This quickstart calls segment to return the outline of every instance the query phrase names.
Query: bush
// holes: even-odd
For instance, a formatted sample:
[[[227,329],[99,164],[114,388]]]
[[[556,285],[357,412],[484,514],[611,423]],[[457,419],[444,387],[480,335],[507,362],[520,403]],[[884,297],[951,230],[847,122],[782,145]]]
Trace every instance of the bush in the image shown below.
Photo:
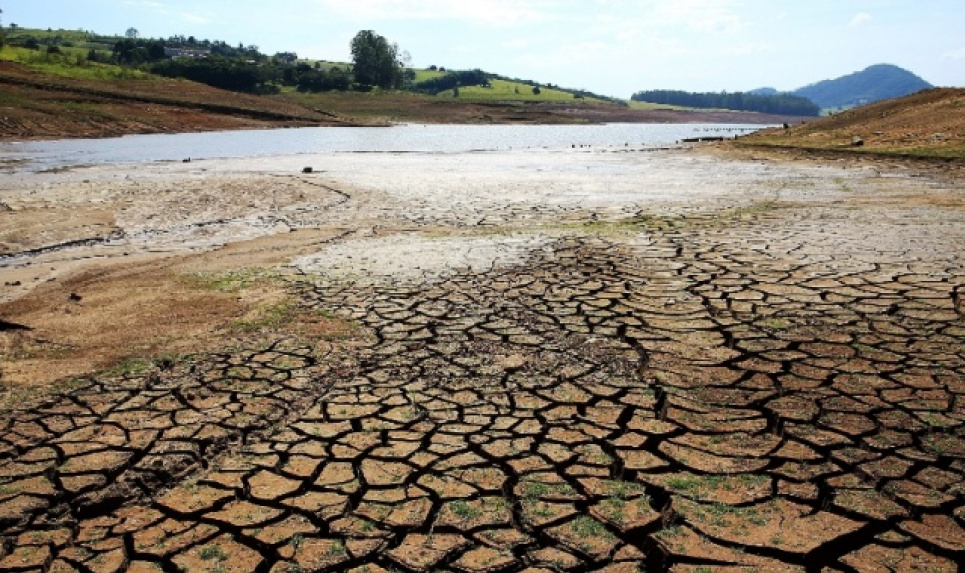
[[[489,87],[490,85],[489,79],[491,75],[480,70],[476,69],[467,71],[448,72],[445,76],[431,79],[416,83],[413,87],[413,90],[428,93],[433,95],[460,87],[476,86]]]

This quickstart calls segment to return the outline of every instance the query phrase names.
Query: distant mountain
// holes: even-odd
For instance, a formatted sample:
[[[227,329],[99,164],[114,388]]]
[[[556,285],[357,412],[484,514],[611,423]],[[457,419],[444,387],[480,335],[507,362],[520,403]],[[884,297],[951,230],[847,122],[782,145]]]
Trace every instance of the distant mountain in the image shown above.
[[[834,108],[847,108],[905,96],[933,86],[916,75],[900,67],[887,64],[872,65],[862,71],[831,80],[821,81],[796,90],[792,93],[809,99],[823,109]]]

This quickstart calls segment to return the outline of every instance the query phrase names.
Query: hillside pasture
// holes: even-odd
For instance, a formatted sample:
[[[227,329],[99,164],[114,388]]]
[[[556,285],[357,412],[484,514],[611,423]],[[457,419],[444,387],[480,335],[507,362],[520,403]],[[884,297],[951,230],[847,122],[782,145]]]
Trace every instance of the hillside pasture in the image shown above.
[[[576,98],[572,93],[558,89],[540,86],[538,94],[534,93],[534,87],[524,83],[498,79],[492,79],[489,87],[477,86],[459,87],[458,92],[458,99],[474,101],[521,101],[544,102],[571,102],[606,103],[601,100],[593,98]],[[436,97],[443,98],[452,98],[457,97],[452,89],[438,93]]]
[[[104,81],[127,80],[159,80],[157,76],[136,69],[89,61],[86,57],[86,50],[79,48],[61,48],[62,54],[48,54],[45,49],[35,50],[7,45],[0,50],[0,61],[6,61],[18,63],[32,70],[60,77],[83,80],[100,80]]]

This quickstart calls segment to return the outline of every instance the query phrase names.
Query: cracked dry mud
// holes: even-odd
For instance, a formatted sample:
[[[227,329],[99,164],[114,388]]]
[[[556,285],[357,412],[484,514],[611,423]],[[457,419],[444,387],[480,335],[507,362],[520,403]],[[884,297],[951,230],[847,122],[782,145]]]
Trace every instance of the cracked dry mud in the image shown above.
[[[303,305],[357,322],[363,337],[350,341],[277,341],[269,346],[203,354],[135,376],[96,375],[0,415],[0,569],[68,571],[507,571],[957,571],[965,558],[965,201],[959,182],[776,165],[772,170],[806,179],[810,190],[774,201],[768,185],[747,191],[743,206],[615,205],[621,215],[547,207],[537,216],[567,224],[536,226],[532,241],[512,241],[513,256],[490,268],[408,275],[352,274],[345,243],[311,257],[289,286]],[[489,207],[488,215],[511,224],[531,215],[526,209]],[[425,224],[469,219],[470,208],[449,214],[424,208]],[[398,217],[416,221],[417,208]]]

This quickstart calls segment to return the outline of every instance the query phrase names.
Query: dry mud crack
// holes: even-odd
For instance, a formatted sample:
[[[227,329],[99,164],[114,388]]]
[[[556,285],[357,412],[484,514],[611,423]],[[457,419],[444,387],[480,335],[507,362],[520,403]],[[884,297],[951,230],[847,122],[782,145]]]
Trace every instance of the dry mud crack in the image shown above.
[[[352,345],[279,341],[270,346],[201,355],[133,377],[93,376],[37,403],[24,404],[0,415],[0,569],[75,571],[531,571],[957,571],[965,558],[965,305],[965,219],[954,210],[916,226],[850,199],[844,205],[776,206],[625,219],[605,233],[597,225],[543,240],[516,264],[447,274],[432,280],[352,280],[305,275],[290,284],[303,304],[356,322],[367,336]]]

